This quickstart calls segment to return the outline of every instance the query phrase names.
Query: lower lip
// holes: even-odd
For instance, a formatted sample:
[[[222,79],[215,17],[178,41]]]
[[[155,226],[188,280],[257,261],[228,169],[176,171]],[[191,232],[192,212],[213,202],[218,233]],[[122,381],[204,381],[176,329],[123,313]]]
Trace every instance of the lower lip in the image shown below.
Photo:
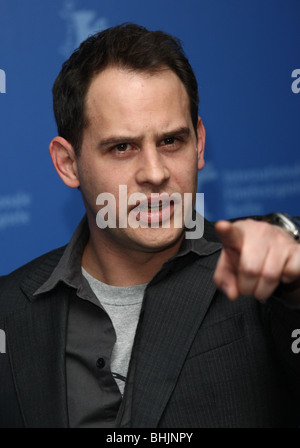
[[[151,226],[156,227],[160,224],[164,223],[168,220],[170,221],[173,214],[174,208],[174,206],[175,205],[171,204],[159,210],[151,212],[147,211],[143,211],[136,209],[132,210],[132,212],[136,213],[136,218],[140,223],[147,224]]]

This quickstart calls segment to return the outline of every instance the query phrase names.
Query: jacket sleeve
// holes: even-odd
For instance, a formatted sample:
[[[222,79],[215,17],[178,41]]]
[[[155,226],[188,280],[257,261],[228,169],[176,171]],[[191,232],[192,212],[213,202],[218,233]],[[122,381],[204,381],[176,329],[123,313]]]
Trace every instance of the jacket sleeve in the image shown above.
[[[274,351],[276,357],[278,357],[280,365],[285,373],[288,383],[292,389],[294,394],[297,394],[299,401],[299,409],[300,407],[300,306],[291,306],[285,303],[284,300],[278,297],[271,297],[262,305],[263,309],[263,317],[270,336],[270,350]]]

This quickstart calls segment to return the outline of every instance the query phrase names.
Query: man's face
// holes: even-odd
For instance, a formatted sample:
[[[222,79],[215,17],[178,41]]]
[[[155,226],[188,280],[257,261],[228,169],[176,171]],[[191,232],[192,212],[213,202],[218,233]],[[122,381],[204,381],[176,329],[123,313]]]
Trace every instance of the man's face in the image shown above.
[[[170,228],[162,228],[165,210],[150,207],[151,193],[181,193],[192,193],[195,198],[197,183],[197,170],[204,166],[203,156],[205,131],[199,119],[197,140],[191,119],[188,96],[180,79],[170,70],[166,69],[154,74],[131,72],[121,68],[109,67],[95,77],[87,93],[86,102],[86,112],[88,124],[84,131],[81,152],[75,163],[81,191],[88,215],[91,231],[96,242],[100,238],[118,247],[148,252],[159,251],[177,242],[183,236],[184,228],[174,228],[174,207],[169,205],[170,221]],[[119,185],[126,185],[128,197],[135,193],[143,193],[149,200],[149,209],[144,203],[136,219],[144,220],[144,227],[133,228],[129,225],[124,228],[113,228],[99,229],[96,224],[96,215],[100,208],[96,203],[97,196],[102,193],[111,193],[116,200],[117,207],[116,211],[117,223],[119,222]],[[127,218],[135,206],[126,204]],[[151,227],[151,218],[158,228]]]

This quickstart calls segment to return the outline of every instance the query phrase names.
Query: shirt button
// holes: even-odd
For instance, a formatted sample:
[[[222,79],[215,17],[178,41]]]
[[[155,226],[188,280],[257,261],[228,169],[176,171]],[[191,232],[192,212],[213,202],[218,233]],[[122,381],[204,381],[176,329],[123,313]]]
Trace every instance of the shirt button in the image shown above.
[[[105,360],[102,358],[98,358],[96,362],[96,366],[100,369],[102,369],[105,365]]]

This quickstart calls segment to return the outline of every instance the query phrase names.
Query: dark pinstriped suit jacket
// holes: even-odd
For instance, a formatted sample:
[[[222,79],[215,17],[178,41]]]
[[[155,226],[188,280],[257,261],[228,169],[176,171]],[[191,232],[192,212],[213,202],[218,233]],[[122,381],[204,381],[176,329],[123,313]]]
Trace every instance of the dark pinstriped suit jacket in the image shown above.
[[[232,303],[213,285],[212,277],[219,254],[215,253],[202,258],[196,257],[193,263],[185,266],[183,261],[178,268],[170,271],[161,285],[158,278],[149,289],[144,311],[138,328],[133,355],[133,385],[130,427],[171,428],[225,427],[273,427],[300,426],[300,356],[291,351],[293,329],[300,328],[300,311],[288,309],[278,298],[270,298],[264,305],[249,297],[242,297]],[[7,339],[7,354],[0,354],[0,427],[68,427],[65,368],[65,337],[69,294],[75,293],[61,283],[54,291],[35,301],[33,294],[48,278],[60,259],[63,249],[58,249],[32,262],[0,280],[0,328],[5,330]],[[205,238],[212,241],[216,239],[212,225],[206,222]]]

